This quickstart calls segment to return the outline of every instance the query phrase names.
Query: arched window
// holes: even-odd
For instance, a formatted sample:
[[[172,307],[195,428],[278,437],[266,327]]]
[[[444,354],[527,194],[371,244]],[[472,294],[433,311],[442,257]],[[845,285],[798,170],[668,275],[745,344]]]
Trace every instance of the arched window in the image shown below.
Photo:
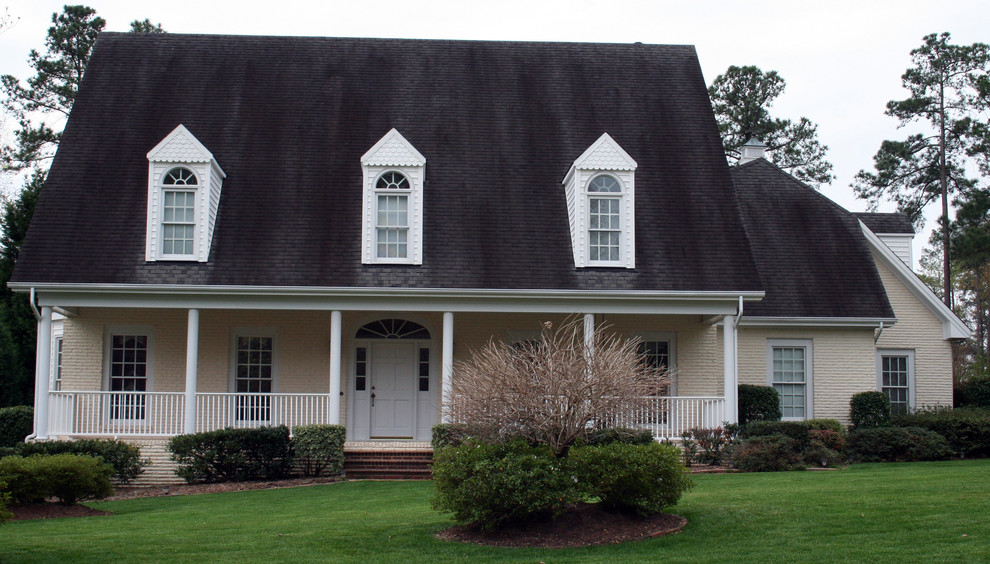
[[[402,174],[394,171],[384,173],[378,180],[376,184],[376,239],[377,257],[385,259],[408,259],[409,209],[409,180]]]
[[[610,175],[598,175],[591,180],[588,185],[589,224],[588,228],[589,246],[589,260],[593,262],[609,263],[619,261],[622,235],[622,188],[620,182]]]
[[[359,339],[403,339],[426,340],[430,339],[430,333],[426,328],[417,323],[401,319],[383,319],[366,324],[359,329],[355,336]]]
[[[162,241],[162,255],[193,255],[196,225],[196,188],[198,184],[196,176],[193,172],[186,168],[178,167],[170,170],[163,176]]]

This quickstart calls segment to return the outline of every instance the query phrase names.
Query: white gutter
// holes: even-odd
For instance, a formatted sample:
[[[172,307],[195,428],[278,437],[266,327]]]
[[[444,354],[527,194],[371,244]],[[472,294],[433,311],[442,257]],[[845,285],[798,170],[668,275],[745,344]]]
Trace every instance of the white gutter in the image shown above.
[[[878,329],[875,336],[874,343],[876,345],[885,327],[884,322],[880,320]]]
[[[37,322],[41,320],[41,315],[37,308],[35,304],[35,288],[31,286],[30,291],[29,300],[30,306]]]
[[[742,319],[743,314],[743,310],[744,302],[743,298],[740,294],[738,302],[738,310],[733,323],[735,328],[736,326],[737,328]]]

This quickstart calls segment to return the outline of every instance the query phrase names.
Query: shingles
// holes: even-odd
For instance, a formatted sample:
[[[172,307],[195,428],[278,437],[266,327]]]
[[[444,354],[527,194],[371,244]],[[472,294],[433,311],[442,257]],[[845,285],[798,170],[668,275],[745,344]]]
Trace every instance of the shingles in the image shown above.
[[[742,214],[766,292],[763,301],[746,305],[746,316],[849,318],[890,318],[894,316],[867,242],[862,233],[857,217],[765,160],[761,159],[731,169]]]
[[[899,212],[891,213],[876,213],[856,212],[853,215],[863,222],[872,232],[879,234],[915,234],[914,226],[907,215]]]
[[[747,240],[694,48],[679,46],[176,35],[105,34],[100,35],[14,275],[16,282],[37,282],[533,289],[739,291],[763,289]],[[146,153],[181,122],[212,152],[226,173],[210,260],[203,264],[144,262],[148,171]],[[574,269],[562,180],[573,160],[606,131],[636,160],[636,269]],[[361,265],[361,155],[394,126],[426,157],[424,263],[420,266]]]

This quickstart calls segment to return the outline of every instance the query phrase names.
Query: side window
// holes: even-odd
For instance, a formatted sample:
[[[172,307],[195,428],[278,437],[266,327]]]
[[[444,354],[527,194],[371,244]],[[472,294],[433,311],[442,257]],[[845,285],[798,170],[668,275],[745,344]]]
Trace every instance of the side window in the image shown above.
[[[914,350],[882,350],[877,352],[878,390],[887,395],[890,401],[891,415],[894,416],[908,413],[914,408]]]
[[[810,340],[799,340],[784,339],[768,341],[768,383],[779,393],[782,419],[799,420],[813,417],[812,400],[812,345]]]

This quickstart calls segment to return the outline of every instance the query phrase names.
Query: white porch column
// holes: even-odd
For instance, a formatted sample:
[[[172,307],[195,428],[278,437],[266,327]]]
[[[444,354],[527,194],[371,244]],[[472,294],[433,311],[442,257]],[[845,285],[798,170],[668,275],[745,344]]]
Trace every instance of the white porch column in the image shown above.
[[[331,312],[330,339],[330,353],[329,418],[328,423],[333,424],[340,424],[341,369],[341,334],[342,316],[341,311],[336,310]]]
[[[34,430],[35,438],[43,440],[48,438],[49,409],[51,373],[51,346],[52,310],[51,306],[42,306],[41,311],[41,318],[38,323],[37,335],[35,397],[34,408]]]
[[[594,354],[594,339],[595,325],[594,321],[595,317],[594,314],[584,314],[584,342],[586,350],[590,356]]]
[[[738,423],[737,409],[738,403],[738,376],[737,353],[737,331],[735,322],[736,316],[728,316],[723,317],[723,344],[724,372],[725,420],[729,423]]]
[[[453,357],[454,339],[454,317],[452,312],[444,312],[443,317],[442,340],[441,391],[442,391],[441,404],[442,421],[445,423],[451,422],[448,412],[445,408],[446,402],[450,399],[452,392]]]
[[[188,316],[186,368],[185,393],[185,409],[184,432],[188,434],[196,432],[196,398],[198,375],[198,352],[199,330],[199,309],[188,309]]]

